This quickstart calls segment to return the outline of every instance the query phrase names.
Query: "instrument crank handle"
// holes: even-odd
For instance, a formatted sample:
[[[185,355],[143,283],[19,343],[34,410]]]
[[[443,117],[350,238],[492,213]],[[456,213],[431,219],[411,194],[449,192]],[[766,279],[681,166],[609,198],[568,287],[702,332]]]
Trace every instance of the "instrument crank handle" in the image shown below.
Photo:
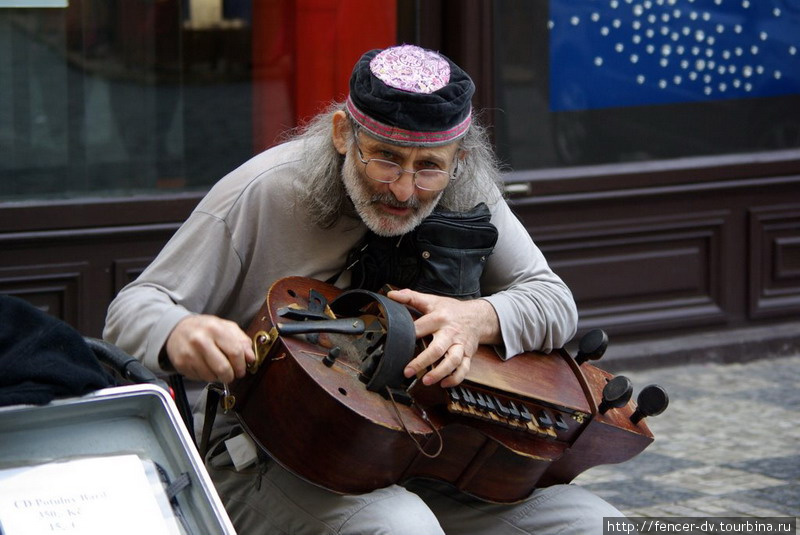
[[[297,320],[325,320],[334,319],[322,312],[318,312],[305,309],[295,308],[291,306],[283,307],[278,309],[277,314],[282,318]]]
[[[358,318],[339,318],[341,319],[296,322],[292,323],[277,323],[277,330],[280,335],[290,335],[314,333],[362,334],[364,333],[366,328],[365,323],[362,319]]]

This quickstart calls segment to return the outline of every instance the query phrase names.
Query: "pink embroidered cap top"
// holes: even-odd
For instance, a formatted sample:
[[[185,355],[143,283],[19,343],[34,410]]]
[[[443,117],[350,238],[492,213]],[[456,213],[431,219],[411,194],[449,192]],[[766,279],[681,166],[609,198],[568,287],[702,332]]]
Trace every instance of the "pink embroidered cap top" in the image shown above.
[[[384,50],[375,56],[370,62],[370,70],[377,78],[387,85],[402,90],[417,93],[432,93],[442,88],[448,84],[450,79],[450,64],[436,52],[411,45],[403,45]]]

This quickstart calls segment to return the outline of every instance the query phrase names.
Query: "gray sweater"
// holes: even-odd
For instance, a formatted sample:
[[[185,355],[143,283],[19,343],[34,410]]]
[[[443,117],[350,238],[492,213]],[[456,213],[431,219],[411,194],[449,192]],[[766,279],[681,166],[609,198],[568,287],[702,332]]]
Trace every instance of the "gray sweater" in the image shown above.
[[[103,337],[133,355],[154,371],[167,372],[159,366],[158,356],[174,326],[191,313],[213,314],[236,322],[245,330],[262,304],[271,283],[285,276],[302,276],[325,280],[343,269],[349,251],[361,240],[367,229],[361,221],[345,216],[332,228],[323,230],[309,221],[296,201],[305,181],[297,166],[301,153],[297,142],[288,142],[257,155],[218,182],[141,276],[122,290],[109,308]],[[481,296],[493,305],[499,318],[504,346],[498,351],[507,358],[527,350],[549,350],[564,345],[575,333],[577,318],[576,305],[566,285],[551,271],[539,249],[499,194],[487,201],[500,236],[493,253],[488,259],[481,282]],[[346,287],[350,278],[344,275],[337,284]]]

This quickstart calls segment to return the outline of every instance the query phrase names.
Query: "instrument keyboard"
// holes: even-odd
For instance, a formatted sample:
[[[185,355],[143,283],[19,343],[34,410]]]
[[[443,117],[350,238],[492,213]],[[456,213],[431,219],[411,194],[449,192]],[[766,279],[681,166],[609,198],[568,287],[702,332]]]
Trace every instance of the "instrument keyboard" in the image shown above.
[[[462,385],[447,389],[448,397],[447,408],[448,412],[493,423],[548,439],[568,439],[572,431],[582,423],[586,415],[579,413],[570,413],[527,400],[526,401],[471,386]]]

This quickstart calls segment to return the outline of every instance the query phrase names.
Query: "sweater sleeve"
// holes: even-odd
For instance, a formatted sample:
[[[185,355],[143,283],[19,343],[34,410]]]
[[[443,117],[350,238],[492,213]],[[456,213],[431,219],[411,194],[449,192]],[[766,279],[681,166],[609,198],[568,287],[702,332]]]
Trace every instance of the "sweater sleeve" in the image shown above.
[[[159,355],[175,325],[183,318],[193,313],[217,313],[224,308],[224,298],[233,292],[240,278],[242,263],[232,245],[230,233],[224,221],[201,211],[195,211],[176,233],[157,257],[137,279],[122,290],[112,302],[108,310],[103,337],[137,358],[150,369],[164,373],[169,372],[159,365]]]
[[[577,308],[569,288],[552,270],[527,231],[505,202],[501,200],[494,205],[492,220],[499,232],[498,242],[487,263],[482,282],[483,298],[491,303],[498,315],[504,347],[497,349],[502,356],[507,359],[522,352],[540,350],[546,352],[563,346],[574,336],[577,326]]]

